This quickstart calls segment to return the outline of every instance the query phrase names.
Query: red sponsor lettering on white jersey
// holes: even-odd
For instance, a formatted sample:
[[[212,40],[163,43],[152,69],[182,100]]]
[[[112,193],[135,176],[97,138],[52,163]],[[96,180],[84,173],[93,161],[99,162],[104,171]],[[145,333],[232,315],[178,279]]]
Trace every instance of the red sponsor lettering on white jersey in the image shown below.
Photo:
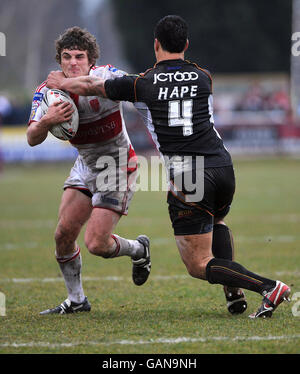
[[[70,141],[74,145],[96,143],[106,141],[115,137],[123,130],[124,126],[123,119],[120,112],[120,103],[98,96],[81,96],[70,94],[71,97],[77,106],[79,114],[79,127],[76,136]],[[39,121],[42,117],[41,104],[43,96],[48,90],[45,81],[39,86],[38,86],[35,92],[29,124],[35,121]],[[122,76],[126,73],[119,70],[111,65],[104,65],[102,66],[95,66],[91,68],[89,75],[95,75],[105,79],[111,79]]]

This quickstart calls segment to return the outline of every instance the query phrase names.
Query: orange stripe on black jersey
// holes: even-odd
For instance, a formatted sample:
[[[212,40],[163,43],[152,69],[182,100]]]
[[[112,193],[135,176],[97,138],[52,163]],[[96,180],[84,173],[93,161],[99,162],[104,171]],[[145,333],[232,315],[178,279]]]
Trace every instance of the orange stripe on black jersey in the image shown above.
[[[211,83],[211,89],[212,87],[212,77],[210,73],[205,69],[200,67],[197,63],[191,62],[187,60],[185,61],[193,65],[198,69],[205,73],[210,79]]]
[[[134,84],[134,92],[135,102],[137,102],[138,101],[137,97],[136,86],[138,79],[142,78],[142,76],[139,76],[135,79]]]
[[[171,180],[170,179],[170,186],[171,188],[169,190],[173,196],[183,203],[187,205],[189,205],[199,210],[205,211],[207,213],[211,216],[214,217],[214,214],[213,214],[209,211],[208,210],[201,207],[197,204],[192,202],[187,202],[186,199],[185,194],[181,191],[177,190],[175,185],[173,181]],[[172,187],[171,185],[173,185],[174,190],[173,192]],[[180,198],[180,195],[184,195],[182,196]]]

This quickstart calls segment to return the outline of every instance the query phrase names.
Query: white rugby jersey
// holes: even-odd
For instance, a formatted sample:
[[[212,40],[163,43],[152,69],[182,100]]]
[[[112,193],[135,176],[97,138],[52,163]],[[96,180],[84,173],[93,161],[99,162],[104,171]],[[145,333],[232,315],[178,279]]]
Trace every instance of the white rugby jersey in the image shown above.
[[[93,149],[98,148],[102,144],[107,142],[119,136],[126,138],[129,144],[131,144],[127,133],[122,113],[121,103],[97,96],[81,96],[70,94],[77,107],[79,114],[79,128],[74,138],[69,142],[76,147],[80,154],[85,154],[88,149]],[[45,81],[36,89],[33,99],[30,117],[28,125],[35,121],[39,121],[42,117],[41,103],[44,95],[48,90]],[[104,65],[102,66],[95,66],[90,69],[89,75],[95,75],[104,79],[113,79],[127,74],[111,65]]]

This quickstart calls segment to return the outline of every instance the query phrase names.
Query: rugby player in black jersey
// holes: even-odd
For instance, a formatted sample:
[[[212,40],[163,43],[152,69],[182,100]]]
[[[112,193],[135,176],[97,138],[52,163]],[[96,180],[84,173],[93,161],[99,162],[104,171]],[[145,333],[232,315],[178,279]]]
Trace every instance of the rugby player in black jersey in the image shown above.
[[[252,272],[234,261],[234,253],[232,235],[224,220],[230,209],[235,189],[235,179],[231,156],[223,145],[223,141],[214,127],[212,99],[212,79],[208,71],[201,68],[196,64],[185,60],[184,54],[189,45],[187,24],[180,16],[170,15],[160,20],[155,27],[154,39],[154,48],[157,62],[154,67],[139,75],[129,75],[114,79],[104,80],[97,77],[89,76],[74,78],[65,78],[61,72],[53,72],[48,76],[47,87],[57,88],[81,95],[102,95],[112,100],[131,101],[141,113],[159,151],[165,159],[170,188],[168,194],[169,213],[177,245],[182,259],[189,273],[193,277],[206,280],[210,283],[223,285],[228,309],[232,314],[245,312],[247,305],[242,289],[247,289],[263,295],[263,301],[257,312],[250,315],[251,318],[270,317],[277,306],[289,297],[290,288],[281,281],[268,279]]]

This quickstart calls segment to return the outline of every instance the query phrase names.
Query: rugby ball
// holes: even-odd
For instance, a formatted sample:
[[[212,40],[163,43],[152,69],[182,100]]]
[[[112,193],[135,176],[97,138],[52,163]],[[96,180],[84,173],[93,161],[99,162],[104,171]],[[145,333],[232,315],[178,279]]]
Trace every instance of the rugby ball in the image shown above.
[[[77,108],[74,102],[69,95],[65,92],[58,89],[49,89],[44,96],[41,104],[41,108],[44,116],[47,113],[48,109],[54,102],[61,101],[65,101],[71,103],[73,107],[74,111],[71,119],[69,122],[65,122],[58,125],[53,126],[49,131],[57,138],[61,140],[71,140],[75,136],[78,129],[79,123],[79,116]]]

